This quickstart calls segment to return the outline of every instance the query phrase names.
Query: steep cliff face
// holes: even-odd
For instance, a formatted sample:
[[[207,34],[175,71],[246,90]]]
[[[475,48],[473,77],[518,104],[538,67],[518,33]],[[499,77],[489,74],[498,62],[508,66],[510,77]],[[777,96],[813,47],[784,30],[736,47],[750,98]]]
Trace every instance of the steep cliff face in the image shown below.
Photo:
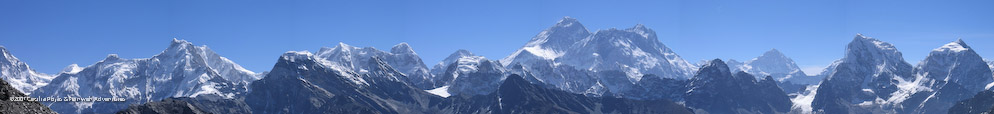
[[[882,103],[877,99],[890,99],[892,93],[899,90],[898,85],[903,82],[909,82],[914,79],[912,72],[913,67],[903,60],[903,55],[892,44],[860,35],[857,35],[849,44],[846,49],[846,55],[836,63],[826,69],[827,77],[821,84],[818,89],[811,106],[815,110],[821,110],[825,113],[870,113],[881,110],[886,111],[881,109]]]
[[[28,64],[21,61],[16,57],[11,54],[11,52],[4,47],[0,45],[0,78],[8,81],[7,83],[14,88],[26,94],[30,95],[34,91],[40,87],[48,84],[54,77],[47,74],[37,72],[28,65]]]

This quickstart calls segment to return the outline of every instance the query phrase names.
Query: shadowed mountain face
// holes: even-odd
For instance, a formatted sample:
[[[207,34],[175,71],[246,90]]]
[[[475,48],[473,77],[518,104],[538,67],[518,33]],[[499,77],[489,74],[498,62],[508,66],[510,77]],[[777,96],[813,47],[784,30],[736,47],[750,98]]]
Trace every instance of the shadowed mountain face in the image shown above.
[[[987,90],[979,93],[971,98],[957,102],[949,110],[948,114],[979,114],[983,113],[985,114],[994,113],[994,91]]]
[[[685,101],[688,107],[698,109],[703,112],[727,114],[734,113],[741,113],[745,114],[754,113],[785,113],[790,111],[792,104],[786,93],[778,87],[775,80],[769,76],[760,81],[755,80],[754,76],[741,71],[733,75],[726,64],[718,59],[716,59],[701,67],[696,76],[690,80],[688,87],[689,89],[686,93]]]
[[[155,102],[151,102],[140,105],[131,106],[128,108],[117,113],[119,114],[207,114],[206,112],[202,111],[191,104],[185,101],[173,99],[164,99],[163,101]]]
[[[914,79],[912,73],[912,66],[904,61],[901,53],[894,46],[889,43],[860,35],[857,35],[849,44],[846,50],[846,55],[836,63],[826,69],[828,76],[821,84],[817,90],[817,93],[812,103],[813,110],[822,110],[826,113],[870,113],[880,108],[881,104],[857,106],[863,102],[872,103],[877,99],[889,99],[892,93],[899,90],[898,83]]]
[[[688,114],[692,112],[680,105],[668,100],[647,100],[643,101],[608,97],[589,97],[564,91],[546,88],[529,82],[517,75],[510,75],[500,85],[496,92],[488,95],[470,96],[456,96],[450,97],[438,105],[433,106],[441,109],[439,113],[502,113],[525,114],[572,113],[633,113]]]
[[[118,114],[179,114],[177,113],[187,114],[252,114],[251,110],[242,98],[234,99],[226,99],[220,96],[208,95],[200,96],[194,98],[185,97],[177,98],[168,98],[160,101],[147,103],[140,105],[133,105],[128,108],[118,112]]]
[[[18,101],[10,101],[14,97],[29,97],[22,93],[11,85],[10,83],[6,82],[6,80],[0,79],[0,114],[13,114],[17,113],[38,114],[55,114],[55,112],[50,109],[46,106],[38,102]]]

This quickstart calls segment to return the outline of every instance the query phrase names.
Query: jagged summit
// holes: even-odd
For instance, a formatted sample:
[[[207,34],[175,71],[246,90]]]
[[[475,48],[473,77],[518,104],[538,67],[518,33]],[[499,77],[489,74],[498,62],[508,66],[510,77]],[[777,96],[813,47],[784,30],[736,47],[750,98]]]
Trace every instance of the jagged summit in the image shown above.
[[[478,61],[481,59],[486,59],[482,56],[477,56],[468,50],[460,49],[455,52],[451,54],[443,60],[438,63],[435,67],[443,67],[438,69],[440,70],[444,70],[444,67],[455,62],[460,62],[458,61],[465,60],[466,62],[473,61]]]
[[[896,63],[899,61],[904,62],[904,59],[902,53],[898,51],[896,47],[891,44],[874,38],[863,36],[862,34],[858,34],[848,45],[846,51],[846,55],[842,58],[849,59],[863,59],[865,60],[871,58],[883,58],[881,59],[875,59],[878,63],[881,60],[895,60],[893,61],[887,61]]]
[[[783,53],[778,50],[774,48],[770,50],[765,52],[762,56],[759,57],[786,57]]]
[[[897,97],[896,100],[887,100],[904,106],[915,106],[908,109],[898,110],[899,113],[913,113],[917,114],[946,113],[957,102],[968,98],[973,94],[985,90],[993,80],[991,69],[981,56],[977,54],[962,40],[956,40],[935,49],[923,60],[914,67],[914,71],[915,80],[907,81],[900,81],[899,91],[895,92],[892,96],[918,96],[916,97]]]
[[[192,44],[192,43],[185,40],[181,40],[177,38],[173,38],[171,43],[174,44]]]
[[[306,59],[313,55],[313,54],[308,51],[289,51],[282,54],[280,58],[283,60],[288,60],[292,62],[295,60],[299,59],[297,58],[302,58]]]
[[[185,40],[173,39],[168,47],[160,53],[149,58],[129,59],[123,59],[114,54],[110,54],[105,59],[84,68],[78,68],[78,66],[69,66],[65,72],[59,74],[57,78],[52,79],[51,84],[38,88],[34,97],[113,97],[129,99],[125,102],[54,102],[45,104],[53,107],[61,107],[53,109],[61,113],[109,113],[114,110],[123,108],[130,104],[135,104],[158,100],[171,97],[195,97],[201,95],[215,95],[230,98],[246,93],[248,83],[259,79],[258,75],[219,55],[205,46],[195,46],[190,42]]]
[[[354,47],[343,42],[339,42],[333,49],[337,49],[337,51],[347,51],[353,49]]]
[[[848,44],[845,52],[845,56],[828,67],[823,72],[826,76],[817,89],[816,94],[811,104],[812,110],[825,110],[825,113],[855,113],[852,111],[868,110],[864,108],[881,108],[880,105],[870,103],[887,103],[885,102],[874,102],[880,99],[889,100],[907,98],[903,96],[892,96],[892,92],[903,91],[898,86],[908,85],[908,82],[912,82],[916,79],[912,73],[913,66],[904,60],[902,54],[892,44],[858,34],[853,41]],[[872,107],[854,107],[858,105],[866,105]],[[852,101],[850,102],[837,102],[839,101]]]
[[[496,89],[496,86],[504,76],[505,70],[498,62],[489,60],[482,56],[477,56],[470,52],[469,51],[460,49],[453,53],[448,57],[435,65],[430,72],[436,76],[435,83],[443,85],[444,90],[453,95],[467,95],[471,94],[478,95],[483,95],[492,92]]]
[[[8,81],[12,87],[17,89],[26,94],[32,94],[34,90],[41,86],[47,85],[54,77],[47,74],[37,72],[33,69],[26,63],[21,61],[16,57],[8,50],[4,47],[0,47],[0,78]]]
[[[391,48],[391,53],[398,54],[416,54],[415,52],[408,43],[404,42],[403,42],[396,45]]]
[[[574,42],[578,41],[582,39],[590,34],[589,30],[586,28],[576,19],[568,17],[565,17],[555,25],[544,30],[540,33],[531,39],[525,46],[526,47],[547,48],[551,48],[555,49],[560,48],[566,48]]]
[[[113,61],[120,60],[123,58],[121,58],[116,54],[108,54],[103,61]]]
[[[476,55],[471,52],[467,50],[461,49],[460,49],[455,52],[449,55],[446,59],[462,57],[467,56],[474,56]]]
[[[743,71],[753,75],[758,79],[762,79],[766,76],[770,76],[774,77],[778,81],[789,81],[793,83],[806,84],[815,84],[818,82],[815,80],[821,80],[817,77],[807,77],[807,75],[803,73],[793,60],[785,55],[777,49],[772,49],[757,57],[742,63],[732,60],[728,62],[729,67],[731,67],[733,71]]]
[[[637,33],[643,36],[643,38],[648,38],[646,39],[652,38],[656,38],[655,34],[656,34],[653,30],[646,27],[645,25],[641,24],[636,24],[634,27],[626,29],[628,31],[632,31]]]
[[[0,46],[0,54],[3,54],[1,55],[0,56],[3,56],[3,58],[9,58],[10,53],[8,51],[4,46]]]
[[[11,54],[5,47],[0,46],[0,57],[1,55],[0,60],[7,62],[10,61],[19,61],[19,59],[18,59]]]
[[[400,43],[391,48],[391,52],[381,50],[371,47],[356,47],[340,42],[333,48],[328,48],[324,47],[313,55],[319,59],[323,59],[336,69],[347,71],[356,71],[360,74],[364,74],[367,72],[361,72],[361,71],[379,67],[378,64],[371,64],[371,62],[380,61],[384,62],[394,70],[401,72],[402,74],[397,77],[405,77],[412,83],[410,84],[422,89],[427,89],[437,87],[434,82],[430,81],[433,77],[429,72],[428,68],[421,59],[407,43]]]
[[[778,87],[772,77],[767,77],[759,81],[753,76],[745,72],[737,72],[733,75],[729,70],[728,66],[721,59],[713,59],[699,69],[695,76],[691,78],[689,84],[685,85],[690,89],[684,93],[686,106],[692,108],[705,110],[710,113],[781,113],[788,112],[792,104],[785,92]]]
[[[932,51],[941,52],[959,52],[971,50],[971,48],[961,39],[957,39],[957,40],[944,45],[941,47],[935,49]]]
[[[613,29],[601,30],[591,33],[585,28],[577,26],[575,22],[573,26],[554,26],[541,32],[515,52],[500,60],[502,66],[510,68],[521,64],[521,68],[517,71],[509,71],[519,73],[527,79],[553,86],[576,93],[595,95],[601,94],[606,91],[587,91],[602,88],[614,88],[609,90],[616,92],[624,91],[632,84],[641,80],[643,76],[655,76],[663,78],[671,78],[681,80],[689,79],[698,67],[689,63],[660,42],[654,32],[643,25],[639,25],[626,29]],[[562,23],[573,23],[574,19],[565,19],[556,25],[565,25]],[[598,85],[597,81],[611,80],[611,84]],[[573,73],[556,73],[568,71]]]
[[[190,42],[185,40],[181,40],[174,38],[167,49],[163,50],[160,54],[156,55],[156,57],[167,56],[181,56],[189,54],[190,55],[196,54],[200,54],[201,53],[197,53],[202,49],[200,48],[204,48],[207,46],[203,46],[199,47],[195,46]]]
[[[708,68],[719,68],[719,69],[723,68],[727,69],[728,67],[726,63],[722,60],[717,58],[709,61],[708,60],[708,64],[706,64],[703,66],[701,66],[701,69]]]
[[[555,26],[558,27],[570,27],[574,25],[576,25],[580,27],[583,27],[577,19],[568,16],[564,16],[560,21],[559,20]]]
[[[708,61],[706,65],[701,66],[697,73],[696,72],[697,75],[693,78],[700,79],[716,79],[711,77],[716,76],[732,76],[730,71],[729,68],[725,62],[720,59],[715,59]],[[726,78],[724,77],[715,77],[718,78]]]

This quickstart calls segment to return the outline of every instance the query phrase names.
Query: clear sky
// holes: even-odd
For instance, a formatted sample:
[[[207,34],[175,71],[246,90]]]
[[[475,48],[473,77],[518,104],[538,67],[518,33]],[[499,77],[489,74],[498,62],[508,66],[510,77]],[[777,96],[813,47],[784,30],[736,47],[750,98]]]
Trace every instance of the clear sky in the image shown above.
[[[339,42],[365,47],[370,46],[385,50],[400,42],[408,42],[428,65],[432,65],[458,49],[466,49],[490,59],[503,58],[522,46],[531,38],[565,16],[575,17],[592,31],[614,28],[627,28],[641,23],[656,31],[661,41],[690,62],[716,58],[746,60],[753,58],[772,48],[779,49],[807,71],[817,73],[821,68],[842,57],[846,44],[858,33],[892,43],[902,52],[909,63],[916,64],[933,49],[961,37],[984,57],[994,58],[994,30],[994,1],[886,1],[864,0],[761,0],[753,1],[725,0],[661,1],[603,1],[480,0],[424,1],[345,0],[336,1],[200,0],[140,1],[135,0],[81,1],[41,0],[0,0],[0,45],[6,46],[13,54],[39,71],[54,74],[67,65],[75,63],[86,66],[96,62],[113,53],[125,58],[149,58],[165,49],[172,38],[185,39],[197,45],[206,45],[222,55],[255,72],[269,71],[281,53],[294,50],[316,51],[322,47],[332,47]]]

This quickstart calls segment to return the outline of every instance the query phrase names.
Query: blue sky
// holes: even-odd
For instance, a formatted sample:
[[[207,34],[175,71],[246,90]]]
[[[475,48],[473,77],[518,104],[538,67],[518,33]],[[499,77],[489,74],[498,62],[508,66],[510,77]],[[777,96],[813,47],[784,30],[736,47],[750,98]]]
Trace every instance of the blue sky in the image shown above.
[[[776,47],[808,71],[816,71],[842,56],[846,44],[858,33],[893,43],[911,64],[916,64],[933,49],[961,37],[984,57],[994,57],[994,37],[994,1],[873,1],[851,0],[828,1],[820,0],[766,0],[750,1],[720,0],[668,1],[540,1],[535,0],[431,1],[274,1],[262,0],[240,1],[214,0],[136,1],[132,0],[108,1],[72,1],[50,0],[41,1],[7,0],[0,2],[0,44],[11,50],[13,54],[40,72],[55,73],[70,64],[90,65],[113,53],[125,58],[148,58],[164,50],[172,38],[185,39],[199,45],[207,45],[219,53],[249,69],[258,72],[270,70],[279,55],[287,51],[298,50],[316,51],[322,47],[331,47],[340,42],[363,47],[370,46],[386,50],[399,42],[408,42],[428,65],[432,65],[458,49],[465,49],[492,59],[500,59],[518,49],[532,37],[565,16],[575,17],[592,31],[614,28],[627,28],[641,23],[656,31],[661,41],[690,62],[716,58],[747,60]]]

